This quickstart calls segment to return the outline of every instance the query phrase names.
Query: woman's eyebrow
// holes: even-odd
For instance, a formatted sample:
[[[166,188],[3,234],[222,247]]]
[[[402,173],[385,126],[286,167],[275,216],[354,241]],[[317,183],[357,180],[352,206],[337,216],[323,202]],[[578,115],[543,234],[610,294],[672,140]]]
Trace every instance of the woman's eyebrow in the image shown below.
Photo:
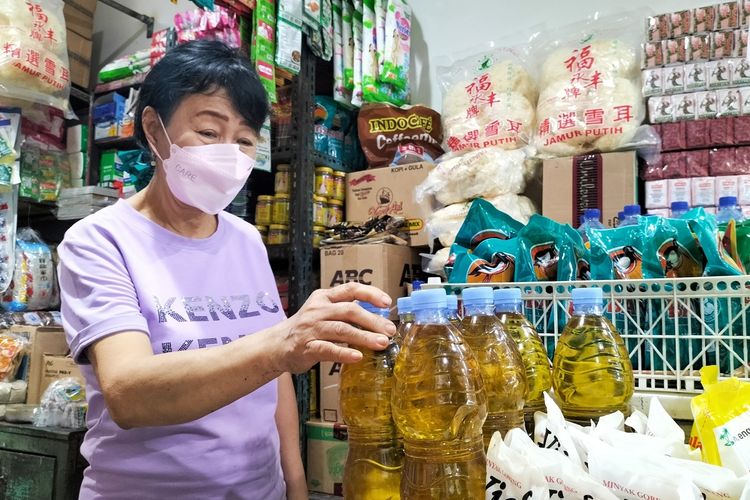
[[[208,115],[222,120],[229,123],[230,117],[222,113],[218,111],[211,109],[206,109],[198,112],[195,116]],[[244,126],[249,126],[246,120],[242,119],[239,123]]]

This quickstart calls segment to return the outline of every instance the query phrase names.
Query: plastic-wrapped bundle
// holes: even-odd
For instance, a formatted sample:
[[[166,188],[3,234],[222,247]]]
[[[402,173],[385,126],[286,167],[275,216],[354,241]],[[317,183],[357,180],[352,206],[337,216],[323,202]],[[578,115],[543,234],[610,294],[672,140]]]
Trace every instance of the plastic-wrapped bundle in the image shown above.
[[[18,231],[15,258],[15,269],[12,283],[5,293],[2,300],[2,307],[9,311],[45,310],[51,307],[54,299],[56,282],[51,250],[31,228],[25,228]]]
[[[39,409],[34,413],[33,424],[38,427],[84,428],[86,424],[86,406],[85,389],[81,380],[74,378],[64,378],[51,383],[43,395]]]

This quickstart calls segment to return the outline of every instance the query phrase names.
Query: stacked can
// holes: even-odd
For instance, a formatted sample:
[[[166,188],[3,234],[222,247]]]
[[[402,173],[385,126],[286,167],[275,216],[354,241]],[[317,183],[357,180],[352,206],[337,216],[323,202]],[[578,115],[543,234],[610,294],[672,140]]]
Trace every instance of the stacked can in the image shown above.
[[[290,199],[290,164],[278,164],[274,179],[274,195],[264,195],[258,196],[256,208],[255,224],[266,244],[273,245],[285,244],[289,243]]]
[[[326,229],[336,226],[344,222],[345,178],[346,174],[325,166],[316,166],[315,171],[315,181],[313,201],[313,243],[315,247],[319,246],[320,241],[326,237]]]

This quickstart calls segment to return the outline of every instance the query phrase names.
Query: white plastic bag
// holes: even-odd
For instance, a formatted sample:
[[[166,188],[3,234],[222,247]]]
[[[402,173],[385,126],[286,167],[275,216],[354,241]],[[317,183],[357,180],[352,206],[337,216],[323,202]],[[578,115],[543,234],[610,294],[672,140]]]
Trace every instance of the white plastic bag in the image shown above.
[[[575,426],[581,428],[575,424],[565,421],[563,414],[550,395],[545,391],[544,398],[547,413],[536,412],[534,416],[535,425],[534,430],[534,442],[542,448],[555,450],[565,455],[573,463],[581,467],[584,466],[575,444],[568,430],[568,426]]]
[[[68,100],[70,89],[70,72],[67,49],[65,24],[62,0],[3,0],[0,12],[0,94],[6,97],[35,102],[64,110],[68,108]]]
[[[543,499],[549,498],[548,486],[543,473],[537,466],[524,455],[508,447],[501,437],[500,433],[496,432],[493,436],[488,449],[487,460],[486,493],[485,500],[515,499],[520,500]]]

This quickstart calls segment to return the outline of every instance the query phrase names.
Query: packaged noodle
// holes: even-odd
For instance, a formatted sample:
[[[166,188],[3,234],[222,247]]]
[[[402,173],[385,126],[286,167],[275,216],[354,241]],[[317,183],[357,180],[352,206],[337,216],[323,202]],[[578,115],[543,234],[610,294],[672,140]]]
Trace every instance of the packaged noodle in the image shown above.
[[[514,238],[523,227],[523,224],[519,222],[484,199],[477,199],[472,202],[465,220],[456,237],[455,243],[473,251],[482,242],[489,239],[498,239],[505,240]]]
[[[409,85],[410,51],[411,33],[411,7],[403,0],[387,0],[387,10],[385,22],[385,43],[383,59],[383,68],[380,76],[380,80],[402,90],[407,89]]]
[[[513,238],[505,240],[493,238],[481,242],[472,252],[456,245],[451,248],[454,259],[449,275],[449,283],[499,283],[514,282],[516,274],[516,265],[519,254],[519,238]]]
[[[580,248],[584,245],[577,231],[567,231],[565,226],[543,216],[533,215],[526,226],[518,233],[520,249],[520,262],[516,271],[517,281],[572,281],[578,279],[579,269],[579,264],[575,249],[575,236],[580,242]]]

